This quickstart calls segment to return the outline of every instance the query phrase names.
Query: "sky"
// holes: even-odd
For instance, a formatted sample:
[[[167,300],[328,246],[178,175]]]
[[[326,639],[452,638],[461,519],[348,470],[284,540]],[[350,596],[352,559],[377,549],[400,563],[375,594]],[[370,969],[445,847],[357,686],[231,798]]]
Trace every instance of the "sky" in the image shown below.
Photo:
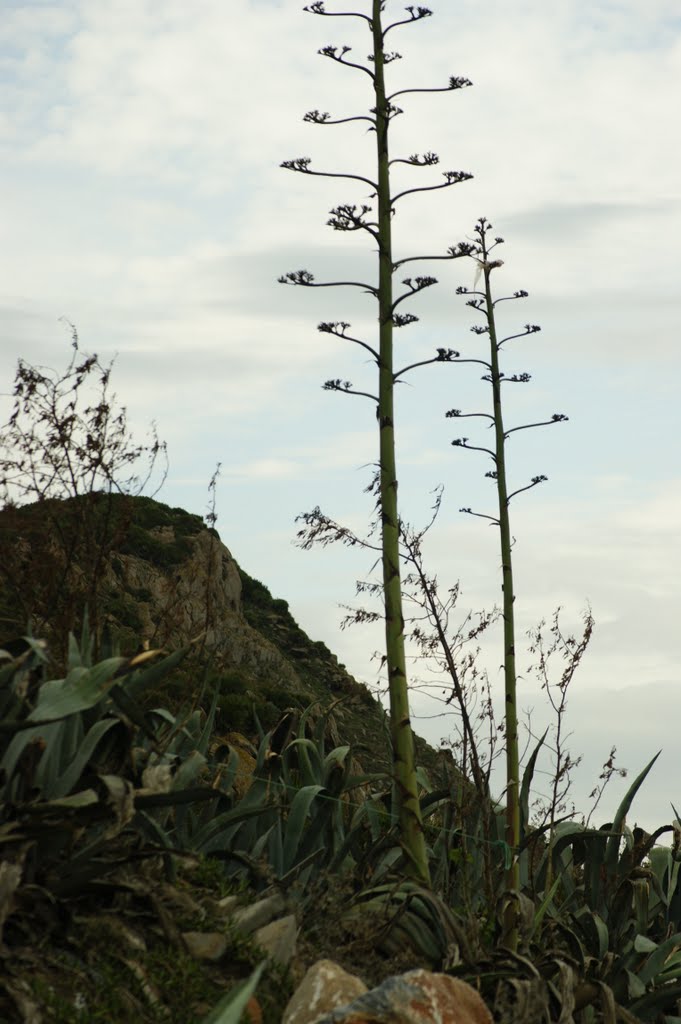
[[[357,678],[377,686],[381,627],[338,628],[372,562],[365,553],[330,548],[305,552],[295,545],[296,517],[319,504],[330,517],[361,532],[372,514],[366,488],[379,443],[374,412],[367,401],[322,391],[323,381],[338,377],[370,392],[374,376],[362,350],[316,331],[320,320],[347,320],[370,341],[377,328],[371,299],[349,288],[309,290],[283,287],[276,279],[288,270],[310,269],[319,281],[374,279],[375,257],[362,234],[339,235],[324,224],[333,205],[369,201],[361,183],[298,175],[280,168],[282,160],[309,156],[315,169],[373,175],[375,141],[363,122],[320,127],[301,120],[313,108],[342,118],[369,111],[369,77],[318,55],[320,46],[346,43],[362,61],[371,43],[364,20],[315,16],[289,0],[133,0],[0,0],[0,381],[10,393],[17,358],[61,368],[69,358],[69,321],[76,325],[82,349],[115,361],[114,386],[138,437],[153,419],[170,449],[170,470],[159,499],[204,515],[216,463],[218,530],[239,563],[280,597],[312,638],[323,640]],[[500,306],[500,329],[510,335],[530,321],[543,331],[513,344],[504,369],[531,372],[533,381],[508,393],[507,423],[532,422],[560,411],[569,422],[516,435],[509,452],[511,479],[519,487],[541,472],[550,479],[512,502],[521,703],[537,735],[552,721],[541,686],[529,669],[526,633],[560,607],[565,630],[577,630],[587,606],[596,620],[593,640],[570,689],[566,722],[573,758],[582,755],[571,797],[582,813],[612,746],[629,777],[611,781],[594,820],[607,821],[638,771],[663,749],[629,819],[650,828],[670,822],[681,803],[681,627],[681,499],[678,324],[681,320],[678,243],[681,232],[681,143],[676,125],[681,94],[681,17],[673,0],[563,0],[549,5],[537,0],[433,0],[433,17],[391,32],[390,45],[403,55],[388,67],[388,90],[446,85],[451,75],[471,78],[474,88],[404,97],[392,130],[392,156],[436,151],[441,166],[421,170],[396,164],[393,181],[399,189],[440,182],[440,170],[468,170],[474,180],[403,200],[392,223],[398,256],[438,254],[471,235],[477,217],[485,215],[505,241],[493,284],[504,295],[525,288],[529,298]],[[443,508],[424,545],[427,561],[444,589],[460,583],[459,618],[501,601],[497,531],[458,509],[495,510],[485,459],[450,446],[463,431],[444,412],[486,409],[490,397],[475,367],[444,365],[417,370],[398,392],[396,422],[402,515],[417,527],[427,521],[435,487],[444,486]],[[417,265],[440,282],[408,306],[421,320],[397,333],[398,361],[411,362],[445,346],[479,357],[483,340],[468,330],[475,319],[455,289],[473,284],[474,266],[461,260]],[[434,745],[454,734],[457,722],[432,683],[411,695],[415,725]],[[491,631],[478,659],[496,695],[501,688],[499,635]],[[327,10],[369,12],[369,0],[328,1]],[[387,22],[405,18],[403,3],[387,0]],[[482,437],[469,420],[464,434]]]

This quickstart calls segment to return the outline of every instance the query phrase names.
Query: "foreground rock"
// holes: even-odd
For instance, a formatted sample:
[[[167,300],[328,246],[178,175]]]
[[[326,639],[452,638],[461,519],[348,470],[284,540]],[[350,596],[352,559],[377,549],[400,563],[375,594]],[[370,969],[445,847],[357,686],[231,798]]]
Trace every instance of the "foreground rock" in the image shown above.
[[[367,987],[360,979],[346,971],[332,960],[324,959],[318,961],[309,968],[286,1008],[281,1024],[308,1024],[321,1018],[330,1012],[346,1005],[367,992]]]
[[[287,1006],[281,1024],[444,1024],[492,1024],[491,1013],[476,990],[462,980],[420,969],[389,978],[376,988],[368,992],[359,978],[349,974],[332,961],[325,960],[318,962],[310,968]]]

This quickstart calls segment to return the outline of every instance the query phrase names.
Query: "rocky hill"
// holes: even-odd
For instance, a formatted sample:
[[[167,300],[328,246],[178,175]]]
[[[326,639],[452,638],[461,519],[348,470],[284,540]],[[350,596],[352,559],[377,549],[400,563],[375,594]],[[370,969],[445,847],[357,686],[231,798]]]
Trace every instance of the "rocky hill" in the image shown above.
[[[56,653],[63,645],[66,628],[77,629],[87,603],[103,645],[112,645],[126,655],[146,647],[172,650],[191,644],[191,652],[169,691],[164,689],[163,701],[177,704],[196,694],[208,674],[209,689],[219,685],[220,730],[254,733],[254,709],[265,729],[273,726],[287,708],[301,709],[316,701],[322,710],[334,705],[335,741],[349,743],[365,770],[383,770],[389,767],[388,733],[384,711],[366,687],[352,677],[325,644],[310,639],[294,620],[284,599],[273,597],[267,587],[242,569],[214,529],[208,527],[200,517],[145,497],[92,495],[90,506],[73,501],[41,503],[0,511],[0,640],[24,633],[29,616],[35,633],[46,633]],[[419,739],[419,761],[432,772],[438,772],[439,756]]]

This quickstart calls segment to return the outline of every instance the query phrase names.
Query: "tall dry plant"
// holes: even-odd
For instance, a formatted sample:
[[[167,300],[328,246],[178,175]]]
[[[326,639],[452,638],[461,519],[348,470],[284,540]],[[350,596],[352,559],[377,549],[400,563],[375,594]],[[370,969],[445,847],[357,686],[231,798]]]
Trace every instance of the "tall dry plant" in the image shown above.
[[[502,570],[503,645],[506,769],[506,841],[511,853],[506,879],[507,890],[511,894],[505,919],[505,942],[514,950],[518,942],[517,912],[520,884],[518,851],[520,846],[520,763],[518,733],[515,602],[510,505],[513,498],[545,481],[544,474],[534,476],[528,484],[511,490],[507,468],[507,441],[517,431],[554,424],[568,419],[564,414],[553,414],[548,420],[506,427],[501,392],[507,384],[527,383],[531,379],[528,373],[517,373],[507,377],[500,367],[500,356],[503,346],[513,340],[531,335],[541,330],[537,325],[526,324],[520,332],[499,338],[495,313],[500,302],[526,298],[528,293],[520,289],[509,296],[493,297],[490,275],[504,263],[491,255],[503,242],[502,238],[492,235],[492,225],[483,217],[475,224],[472,257],[476,262],[476,281],[472,290],[461,286],[456,293],[470,296],[466,304],[483,316],[484,324],[471,327],[474,334],[488,338],[488,357],[461,360],[481,365],[485,371],[482,379],[491,385],[491,412],[462,413],[459,409],[451,409],[446,416],[454,418],[476,418],[488,421],[494,437],[492,448],[473,444],[466,437],[454,439],[454,446],[484,453],[492,460],[493,468],[484,475],[496,482],[497,510],[494,514],[475,512],[469,507],[460,511],[485,519],[498,527]]]
[[[305,11],[324,18],[354,18],[363,22],[371,34],[371,51],[364,62],[349,59],[350,46],[326,45],[318,53],[344,68],[365,75],[371,83],[371,104],[368,113],[337,118],[318,110],[308,111],[303,120],[324,126],[355,122],[375,133],[375,170],[373,176],[349,172],[315,171],[307,157],[284,161],[282,167],[300,174],[350,180],[368,188],[375,205],[346,203],[333,207],[328,225],[340,232],[365,232],[378,251],[377,282],[351,281],[318,282],[308,270],[291,271],[280,278],[281,283],[312,288],[339,286],[356,288],[374,297],[378,314],[378,342],[353,335],[347,322],[322,322],[318,328],[321,332],[354,343],[369,353],[377,369],[376,391],[355,390],[350,382],[339,379],[327,381],[326,389],[362,396],[375,403],[379,434],[379,461],[378,500],[381,534],[382,581],[384,608],[386,667],[388,676],[395,791],[398,805],[401,839],[410,874],[428,884],[429,872],[417,787],[406,668],[399,545],[398,479],[396,457],[394,392],[396,383],[410,370],[434,362],[452,362],[458,354],[450,349],[439,348],[435,356],[396,370],[394,358],[394,329],[405,327],[419,319],[414,314],[400,311],[401,304],[438,282],[430,275],[403,278],[403,290],[395,288],[395,275],[409,262],[437,259],[452,260],[472,252],[470,243],[457,244],[440,256],[414,256],[395,258],[393,243],[393,221],[401,200],[416,193],[448,188],[471,177],[467,172],[447,171],[439,184],[394,191],[392,177],[396,164],[428,169],[440,161],[435,152],[390,158],[389,138],[392,121],[403,112],[395,101],[413,93],[451,92],[470,85],[469,79],[454,76],[441,88],[400,89],[390,93],[386,81],[386,67],[401,56],[386,49],[386,37],[398,27],[418,24],[433,13],[426,7],[407,6],[407,18],[383,25],[384,1],[372,0],[371,13],[328,11],[321,0],[306,6]]]

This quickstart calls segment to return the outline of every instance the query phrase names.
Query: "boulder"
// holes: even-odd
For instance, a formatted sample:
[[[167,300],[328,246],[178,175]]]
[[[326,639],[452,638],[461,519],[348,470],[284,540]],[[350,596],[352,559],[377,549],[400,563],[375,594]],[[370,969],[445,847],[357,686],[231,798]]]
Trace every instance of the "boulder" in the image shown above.
[[[403,975],[388,978],[378,987],[362,993],[344,1004],[337,1002],[336,974],[333,969],[342,970],[333,964],[312,976],[311,983],[306,984],[309,972],[292,998],[283,1018],[284,1024],[444,1024],[493,1024],[491,1013],[477,991],[464,981],[422,969],[413,970]]]
[[[264,950],[273,959],[283,965],[288,965],[295,955],[298,928],[295,915],[290,914],[282,918],[272,921],[256,930],[253,936],[254,942]]]
[[[231,916],[238,929],[246,934],[250,934],[260,928],[269,923],[286,911],[286,903],[283,897],[278,893],[274,893],[253,903],[234,911]]]
[[[219,932],[204,932],[188,931],[181,934],[189,954],[198,959],[212,961],[218,961],[224,954],[227,948],[227,939],[225,935]]]
[[[310,967],[287,1005],[282,1018],[282,1024],[311,1024],[330,1012],[351,1002],[357,997],[367,992],[367,986],[357,977],[345,971],[340,965],[329,959],[321,959]]]

